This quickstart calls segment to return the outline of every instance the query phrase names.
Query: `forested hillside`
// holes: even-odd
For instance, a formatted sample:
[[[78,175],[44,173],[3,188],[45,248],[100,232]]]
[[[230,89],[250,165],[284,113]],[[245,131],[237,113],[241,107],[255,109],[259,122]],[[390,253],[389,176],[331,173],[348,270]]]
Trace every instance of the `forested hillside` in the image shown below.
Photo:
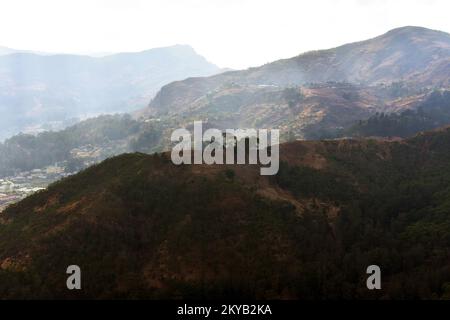
[[[5,298],[214,298],[220,297],[325,299],[330,298],[410,298],[437,299],[450,297],[450,219],[448,213],[450,201],[450,130],[441,130],[399,142],[383,142],[372,140],[349,140],[314,142],[297,142],[281,145],[281,171],[274,177],[260,177],[258,166],[173,166],[168,154],[126,154],[109,160],[63,180],[9,208],[0,217],[0,295]],[[75,263],[83,269],[83,290],[76,292],[65,290],[66,266]],[[383,290],[368,291],[365,282],[367,265],[378,264],[383,272]]]

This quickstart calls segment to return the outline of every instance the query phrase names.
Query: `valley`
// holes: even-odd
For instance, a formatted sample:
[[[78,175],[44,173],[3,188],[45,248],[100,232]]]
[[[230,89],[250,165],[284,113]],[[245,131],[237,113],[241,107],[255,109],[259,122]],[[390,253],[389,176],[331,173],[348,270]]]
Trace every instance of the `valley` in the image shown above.
[[[65,168],[56,165],[54,166],[50,166],[43,169],[35,169],[31,171],[21,172],[14,176],[5,177],[0,180],[0,213],[10,205],[19,201],[36,192],[44,190],[52,183],[68,176],[70,174],[65,172]]]
[[[0,141],[24,131],[35,133],[46,127],[48,132],[52,127],[62,129],[76,122],[94,115],[130,112],[144,107],[147,103],[162,86],[176,80],[181,80],[191,76],[205,76],[220,73],[220,69],[198,54],[189,46],[178,45],[169,47],[157,48],[140,52],[120,53],[99,57],[64,54],[45,54],[32,52],[12,51],[0,56],[0,133]]]
[[[138,81],[128,67],[114,71],[107,66],[132,59],[136,63],[131,69],[141,76],[159,69],[145,60],[154,53],[129,54],[103,57],[101,68],[92,58],[60,57],[60,65],[75,74],[68,82],[86,79],[83,71],[97,70],[108,79],[106,87],[102,78],[93,78],[96,99],[67,98],[65,90],[73,87],[31,86],[49,97],[56,108],[44,111],[54,113],[60,101],[80,103],[81,109],[66,104],[72,111],[91,110],[93,100],[101,112],[114,113],[115,107],[130,114],[108,114],[73,123],[61,130],[11,136],[0,144],[0,295],[6,299],[213,299],[363,299],[448,299],[450,295],[450,127],[450,34],[420,27],[401,27],[371,39],[324,50],[308,52],[253,68],[221,73],[187,47],[166,49],[176,55],[190,53],[207,74],[196,75],[191,68],[188,76],[154,81]],[[205,129],[255,129],[280,130],[279,165],[277,175],[261,176],[259,166],[232,164],[172,163],[171,154],[177,140],[170,137],[175,130],[194,131],[196,121],[202,121]],[[67,291],[65,269],[75,262],[83,271],[83,290]],[[383,277],[382,290],[367,290],[366,281],[368,265],[381,265]],[[2,61],[29,58],[28,52],[0,57],[0,77]],[[25,76],[23,87],[15,88],[21,97],[26,97],[31,84]],[[48,79],[54,85],[61,75],[57,73]],[[180,69],[189,64],[181,58]]]

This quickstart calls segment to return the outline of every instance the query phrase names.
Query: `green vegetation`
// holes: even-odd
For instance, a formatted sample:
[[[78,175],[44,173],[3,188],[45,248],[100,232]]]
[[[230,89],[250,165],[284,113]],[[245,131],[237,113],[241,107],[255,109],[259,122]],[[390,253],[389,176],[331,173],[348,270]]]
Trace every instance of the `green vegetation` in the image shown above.
[[[282,161],[279,175],[262,179],[256,166],[228,166],[224,168],[172,165],[168,154],[127,154],[110,159],[50,186],[48,190],[29,197],[2,213],[0,227],[0,295],[5,298],[217,298],[221,297],[331,299],[343,298],[388,299],[445,299],[449,297],[450,270],[448,263],[450,256],[450,129],[418,136],[405,142],[349,141],[317,141],[315,154],[327,160],[323,169],[314,169],[300,161],[307,147],[301,142],[282,145],[281,155],[301,162]],[[76,262],[83,271],[83,291],[72,292],[65,289],[65,268]],[[366,267],[372,263],[382,267],[382,291],[370,291],[365,288]]]
[[[450,124],[450,91],[433,91],[427,98],[416,110],[407,110],[400,113],[394,113],[390,114],[378,113],[367,120],[362,120],[342,133],[343,136],[367,137],[368,136],[393,137],[407,137],[415,135],[419,132],[433,129]]]
[[[299,104],[304,98],[304,96],[299,87],[288,87],[283,90],[283,91],[282,95],[285,101],[287,101],[290,108],[292,108]]]
[[[44,132],[37,135],[20,134],[9,139],[0,145],[0,176],[10,175],[19,171],[26,171],[54,164],[58,162],[68,161],[71,168],[82,168],[80,161],[75,159],[71,153],[72,149],[88,146],[98,148],[103,151],[98,160],[129,151],[155,151],[160,143],[161,129],[154,124],[148,124],[134,120],[128,115],[105,115],[81,122],[64,130],[56,132]]]

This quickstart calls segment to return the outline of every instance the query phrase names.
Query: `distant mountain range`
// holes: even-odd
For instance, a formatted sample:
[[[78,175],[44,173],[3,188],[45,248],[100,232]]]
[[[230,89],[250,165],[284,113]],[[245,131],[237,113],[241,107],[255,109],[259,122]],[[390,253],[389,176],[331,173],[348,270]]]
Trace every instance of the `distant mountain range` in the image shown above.
[[[378,112],[397,112],[401,109],[412,106],[422,98],[424,93],[437,88],[450,88],[450,34],[418,27],[403,27],[369,40],[348,44],[328,50],[308,52],[292,58],[277,61],[259,67],[246,70],[228,72],[213,76],[192,78],[174,82],[163,87],[146,109],[139,114],[144,117],[161,117],[159,116],[201,118],[230,126],[280,127],[293,131],[298,138],[317,138],[316,132],[333,130],[346,126],[359,119],[366,118]],[[285,88],[297,91],[297,98],[291,99],[285,95]]]
[[[45,55],[4,48],[0,48],[0,111],[2,115],[0,122],[0,139],[19,132],[39,128],[44,124],[57,124],[75,118],[84,118],[101,113],[125,112],[140,108],[165,84],[192,76],[206,76],[220,72],[220,69],[195,52],[190,46],[177,45],[171,47],[161,48],[135,53],[122,53],[100,57],[94,57],[62,54],[52,55]]]
[[[44,55],[52,55],[49,53],[37,51],[27,50],[23,50],[13,49],[8,47],[0,46],[0,56],[12,54],[19,53],[26,53]]]
[[[259,67],[241,71],[229,72],[215,76],[204,78],[196,78],[170,84],[164,87],[150,105],[150,108],[163,111],[165,107],[171,107],[177,110],[179,106],[176,102],[183,100],[190,102],[226,83],[232,83],[240,85],[261,85],[288,86],[303,85],[308,83],[345,82],[368,85],[385,84],[400,81],[405,81],[414,85],[428,86],[433,85],[450,85],[450,34],[419,27],[405,27],[392,30],[381,36],[368,40],[344,45],[333,49],[308,52],[292,58],[276,61]]]
[[[71,170],[107,158],[107,159],[10,206],[0,214],[0,298],[133,299],[450,299],[450,35],[418,27],[399,28],[373,39],[332,49],[307,53],[252,69],[233,71],[207,77],[193,77],[164,85],[147,107],[129,116],[101,116],[78,124],[59,132],[44,133],[37,136],[19,135],[0,145],[0,173],[14,175],[19,171],[58,162]],[[140,88],[147,93],[151,84],[163,83],[143,76],[189,67],[180,62],[187,55],[213,73],[216,69],[186,47],[163,49],[164,53],[123,54],[99,59],[67,55],[50,57],[14,53],[0,58],[0,75],[9,75],[5,66],[16,66],[14,87],[9,80],[0,84],[15,89],[15,97],[24,97],[23,92],[48,92],[48,99],[63,99],[53,94],[64,88],[78,88],[77,91],[103,93],[95,98],[105,103],[106,111],[134,98]],[[172,129],[191,126],[193,120],[203,120],[212,128],[281,128],[280,169],[276,176],[259,176],[259,165],[172,165],[169,153],[144,154],[143,152],[108,158],[118,153],[138,151],[150,153],[167,149]],[[70,291],[66,288],[66,267],[75,263],[82,268],[83,290]],[[382,290],[366,290],[367,265],[380,265],[382,269]],[[73,99],[83,113],[92,108],[94,101]],[[52,61],[51,73],[36,68]],[[30,85],[42,82],[44,73],[46,86]],[[295,141],[331,137],[320,141]],[[17,104],[19,119],[24,109]]]
[[[170,133],[173,129],[192,125],[193,120],[203,120],[208,126],[221,129],[232,128],[277,128],[281,130],[283,140],[376,136],[383,137],[409,137],[420,131],[433,129],[450,123],[450,88],[447,84],[450,74],[439,69],[431,72],[436,63],[443,64],[450,56],[448,49],[449,34],[417,27],[407,27],[393,30],[377,38],[324,51],[309,53],[249,70],[228,72],[208,77],[195,77],[165,85],[147,107],[134,113],[134,122],[122,117],[92,119],[66,130],[37,136],[16,136],[0,145],[0,176],[41,167],[71,159],[71,150],[93,144],[106,153],[93,161],[112,155],[131,151],[150,152],[166,150],[170,145]],[[176,47],[141,53],[115,55],[99,59],[79,56],[54,56],[48,63],[66,59],[80,61],[79,65],[99,68],[56,73],[55,79],[71,74],[81,81],[84,75],[110,73],[108,83],[92,78],[92,89],[84,87],[85,97],[102,92],[104,101],[111,101],[109,112],[122,100],[124,109],[132,106],[123,101],[131,101],[136,92],[145,92],[149,82],[153,82],[155,88],[163,82],[154,83],[157,73],[167,75],[177,64],[155,73],[141,71],[148,61],[157,64],[176,54],[185,58],[174,59],[181,64],[190,53],[202,66],[206,62],[188,47]],[[324,77],[325,71],[305,73],[300,70],[321,68],[336,76],[345,64],[349,71],[342,81],[331,81],[338,76],[315,79],[325,82],[303,83],[305,77]],[[98,100],[82,103],[78,100],[70,102],[77,106],[70,114],[87,112],[100,105]],[[142,74],[141,81],[126,84],[132,77],[119,77],[117,70],[124,72],[126,64],[129,74]],[[367,71],[367,79],[373,79],[364,84],[349,81],[356,79],[358,67]],[[55,102],[59,97],[57,90],[42,90],[44,96]],[[441,71],[441,82],[432,77],[426,86],[420,81]],[[9,113],[9,117],[23,120],[34,115]],[[54,111],[54,117],[59,117],[58,112],[46,106],[35,113]],[[101,69],[100,65],[123,65],[113,70]],[[285,75],[298,74],[296,82],[287,81]],[[333,58],[333,64],[317,58],[325,55]],[[27,99],[18,92],[13,99]],[[21,81],[26,82],[34,72],[29,73]],[[46,81],[56,87],[61,84],[56,81]],[[18,59],[23,55],[13,55],[8,59]],[[8,112],[0,121],[7,123]],[[138,130],[123,129],[130,125]],[[418,72],[411,69],[417,63]],[[114,86],[117,92],[107,91]],[[218,69],[211,66],[210,73]],[[47,58],[30,55],[36,59]],[[377,56],[378,66],[373,60]]]

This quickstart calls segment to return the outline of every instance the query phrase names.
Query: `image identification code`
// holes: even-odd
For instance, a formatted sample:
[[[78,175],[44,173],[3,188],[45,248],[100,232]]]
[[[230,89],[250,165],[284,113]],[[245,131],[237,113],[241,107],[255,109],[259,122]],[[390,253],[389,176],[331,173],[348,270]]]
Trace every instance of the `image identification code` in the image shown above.
[[[254,305],[244,304],[240,305],[236,304],[226,305],[221,305],[220,308],[216,308],[209,306],[191,306],[184,304],[183,306],[179,306],[177,310],[177,315],[195,315],[202,316],[207,318],[211,315],[215,314],[226,315],[272,315],[272,311],[269,305]]]

